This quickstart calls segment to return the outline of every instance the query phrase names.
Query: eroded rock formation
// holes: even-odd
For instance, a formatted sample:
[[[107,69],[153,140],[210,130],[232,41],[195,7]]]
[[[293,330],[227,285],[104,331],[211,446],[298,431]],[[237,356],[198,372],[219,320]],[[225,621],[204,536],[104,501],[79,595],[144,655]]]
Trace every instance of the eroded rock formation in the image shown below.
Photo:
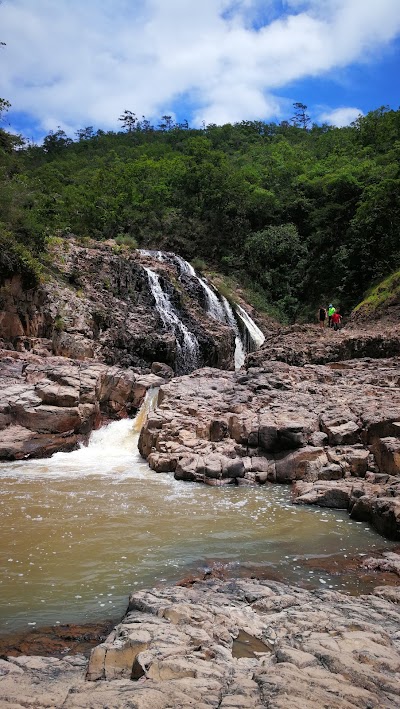
[[[293,490],[295,502],[347,509],[356,520],[369,521],[383,534],[395,539],[400,537],[400,359],[374,360],[365,358],[329,365],[296,367],[280,362],[264,362],[263,367],[249,367],[247,371],[227,372],[205,369],[175,380],[161,388],[158,407],[149,417],[141,433],[138,448],[156,472],[174,472],[175,478],[212,484],[296,483]]]
[[[0,660],[0,700],[5,706],[83,708],[107,708],[166,709],[172,707],[220,708],[321,709],[366,709],[370,707],[400,707],[399,673],[398,614],[399,589],[388,587],[376,588],[374,594],[355,598],[331,591],[308,591],[273,582],[251,580],[223,581],[211,580],[186,588],[179,587],[139,591],[131,596],[127,615],[104,642],[93,650],[85,678],[85,660],[81,657],[64,658],[12,657]]]
[[[198,342],[198,366],[232,367],[234,359],[234,332],[230,327],[210,317],[195,278],[181,274],[177,263],[171,258],[160,261],[148,254],[119,248],[114,242],[99,243],[95,242],[83,247],[70,237],[53,248],[54,275],[36,289],[25,291],[18,276],[5,282],[0,289],[0,336],[3,347],[32,352],[44,356],[51,354],[82,360],[93,358],[108,363],[123,366],[150,367],[153,361],[163,362],[176,369],[178,341],[171,327],[165,327],[157,310],[146,268],[154,269],[161,281],[161,285],[186,328],[195,336]]]
[[[60,357],[41,357],[9,351],[0,351],[0,458],[9,460],[33,457],[45,457],[57,451],[71,450],[93,430],[109,419],[125,417],[135,413],[143,401],[147,389],[165,383],[166,379],[154,374],[143,375],[140,370],[122,369],[116,366],[112,367],[96,362],[82,362]],[[169,374],[161,368],[161,373]]]

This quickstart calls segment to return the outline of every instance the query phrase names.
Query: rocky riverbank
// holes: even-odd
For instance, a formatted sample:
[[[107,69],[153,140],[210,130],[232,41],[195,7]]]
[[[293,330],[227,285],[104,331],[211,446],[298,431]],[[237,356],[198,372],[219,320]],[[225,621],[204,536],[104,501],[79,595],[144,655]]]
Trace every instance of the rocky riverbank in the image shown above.
[[[251,366],[252,360],[261,358],[261,354],[249,355],[249,367],[244,371],[226,373],[207,368],[173,381],[160,389],[159,406],[149,417],[141,433],[138,448],[156,472],[174,472],[175,478],[214,485],[237,484],[293,483],[293,499],[296,504],[315,504],[349,510],[354,519],[370,522],[381,533],[393,539],[400,539],[400,358],[380,359],[363,358],[322,365],[293,366],[282,362],[263,360],[261,366]]]
[[[400,708],[398,674],[400,667],[398,612],[399,590],[392,587],[378,587],[374,594],[355,598],[330,591],[321,590],[312,592],[274,582],[252,580],[222,581],[212,579],[187,588],[177,587],[139,591],[131,596],[127,615],[104,642],[93,650],[88,667],[84,657],[77,656],[61,659],[37,657],[10,657],[0,660],[0,701],[6,707],[107,708],[166,709],[170,707],[239,707],[281,709],[314,708],[346,709],[375,707]]]

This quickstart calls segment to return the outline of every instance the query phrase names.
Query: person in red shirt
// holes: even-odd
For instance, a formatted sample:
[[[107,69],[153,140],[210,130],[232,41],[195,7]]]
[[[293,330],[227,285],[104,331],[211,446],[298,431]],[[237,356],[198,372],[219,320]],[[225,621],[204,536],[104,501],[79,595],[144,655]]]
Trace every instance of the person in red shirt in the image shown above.
[[[341,316],[338,310],[332,315],[332,323],[334,330],[338,330],[340,326],[341,320]]]

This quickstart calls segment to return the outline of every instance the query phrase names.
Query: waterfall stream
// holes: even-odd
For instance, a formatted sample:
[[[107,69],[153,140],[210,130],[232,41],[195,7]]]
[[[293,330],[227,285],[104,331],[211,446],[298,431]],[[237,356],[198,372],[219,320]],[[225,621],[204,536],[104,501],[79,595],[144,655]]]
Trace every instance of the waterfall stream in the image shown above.
[[[245,361],[245,357],[246,353],[237,322],[235,317],[231,306],[228,300],[222,295],[222,302],[228,324],[231,326],[235,333],[235,370],[240,369],[243,365]]]
[[[248,351],[252,349],[258,349],[262,345],[265,340],[265,336],[245,310],[237,303],[235,307],[237,313],[243,324],[248,337],[250,338],[250,342],[246,348]],[[253,346],[250,346],[252,342]]]
[[[154,298],[157,311],[166,329],[171,330],[175,333],[177,355],[176,353],[177,374],[182,374],[192,371],[198,367],[199,363],[199,345],[196,337],[186,326],[181,320],[175,310],[168,295],[162,289],[159,276],[148,267],[144,267],[148,276],[150,288]]]
[[[235,335],[235,353],[234,357],[235,369],[240,369],[244,364],[246,352],[256,350],[264,341],[264,335],[246,311],[238,304],[232,306],[226,298],[222,295],[202,277],[198,275],[192,265],[179,255],[155,250],[147,250],[141,249],[140,253],[145,256],[149,256],[162,263],[173,261],[178,268],[180,277],[185,276],[197,281],[204,293],[206,313],[215,320],[232,328]],[[190,371],[198,366],[199,356],[199,346],[196,338],[181,321],[167,294],[162,291],[158,275],[148,267],[144,267],[147,273],[157,309],[165,328],[173,330],[176,334],[178,374]]]
[[[211,317],[220,322],[228,325],[234,330],[235,336],[235,369],[239,369],[244,365],[246,351],[257,349],[264,341],[264,335],[244,309],[239,305],[235,305],[235,309],[243,326],[244,335],[242,336],[232,307],[227,299],[212,288],[205,279],[197,275],[193,267],[179,255],[174,255],[174,258],[179,267],[181,274],[195,278],[203,289],[206,299],[206,308],[207,312]]]

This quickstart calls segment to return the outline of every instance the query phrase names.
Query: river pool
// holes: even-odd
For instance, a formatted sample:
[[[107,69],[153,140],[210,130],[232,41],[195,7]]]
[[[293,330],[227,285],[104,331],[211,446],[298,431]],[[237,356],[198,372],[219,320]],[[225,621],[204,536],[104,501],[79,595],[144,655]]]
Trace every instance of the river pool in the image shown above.
[[[391,545],[367,525],[351,521],[346,512],[291,506],[289,487],[276,485],[249,487],[211,487],[174,480],[172,475],[154,473],[140,457],[137,448],[137,422],[123,419],[93,433],[88,446],[71,453],[58,453],[46,460],[5,463],[0,467],[1,556],[0,563],[0,628],[3,633],[44,625],[121,617],[125,610],[131,590],[177,580],[191,573],[216,565],[234,571],[238,569],[259,569],[290,582],[354,592],[364,591],[356,575],[337,575],[308,568],[307,560],[339,554],[345,558]]]

